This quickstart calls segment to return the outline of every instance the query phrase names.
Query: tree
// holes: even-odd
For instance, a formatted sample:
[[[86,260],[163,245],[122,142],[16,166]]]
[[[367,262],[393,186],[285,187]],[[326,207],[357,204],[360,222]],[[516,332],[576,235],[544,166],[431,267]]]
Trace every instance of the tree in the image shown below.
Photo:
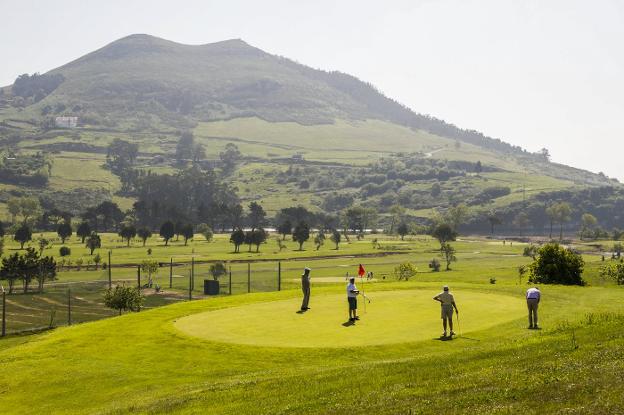
[[[252,231],[259,227],[263,225],[265,221],[266,213],[261,205],[256,202],[251,202],[249,205],[249,211],[248,220]]]
[[[403,241],[405,235],[409,234],[409,226],[405,223],[401,223],[397,228],[397,233],[401,236],[401,240]]]
[[[514,226],[516,226],[519,230],[521,237],[523,234],[523,230],[530,224],[530,220],[527,213],[520,211],[515,217],[513,221]]]
[[[483,169],[483,167],[481,162],[480,160],[476,162],[475,167],[475,173],[479,174],[482,173]]]
[[[178,164],[184,164],[184,162],[193,158],[193,152],[195,145],[193,134],[191,131],[185,131],[180,134],[180,137],[176,147],[175,157]]]
[[[124,214],[116,203],[109,201],[105,201],[101,203],[94,209],[94,213],[102,218],[102,224],[105,230],[111,229],[115,227],[119,221],[120,221],[124,218]]]
[[[285,220],[285,221],[279,224],[276,229],[278,233],[282,235],[282,240],[285,240],[286,236],[291,234],[293,229],[292,224],[289,220]]]
[[[338,230],[334,229],[330,237],[331,241],[335,244],[335,249],[338,250],[339,250],[339,245],[341,241],[341,234]]]
[[[556,205],[550,205],[552,206],[548,206],[545,210],[547,217],[548,217],[550,226],[549,239],[552,240],[553,228],[553,226],[557,218],[557,212]]]
[[[405,208],[399,205],[395,205],[390,208],[391,219],[391,223],[389,233],[393,234],[396,223],[402,220],[405,215],[406,210],[405,209]]]
[[[316,236],[315,235],[314,241],[316,248],[317,252],[319,250],[322,245],[324,245],[324,242],[326,238],[324,233],[321,231],[319,231]]]
[[[96,233],[92,232],[90,236],[87,238],[86,242],[86,246],[90,251],[90,255],[93,255],[94,250],[100,248],[101,248],[101,240],[100,236]]]
[[[557,243],[551,243],[543,245],[539,250],[537,258],[525,268],[529,276],[529,282],[534,283],[576,285],[585,285],[582,276],[584,265],[584,261],[581,255],[574,252],[561,246]]]
[[[206,240],[206,242],[211,242],[214,236],[212,228],[208,225],[204,223],[200,223],[197,227],[197,233],[201,234]]]
[[[240,251],[240,247],[245,241],[245,232],[240,228],[236,228],[232,233],[230,238],[230,242],[234,244],[235,248],[235,253],[239,253]]]
[[[490,211],[487,215],[486,219],[489,223],[491,228],[491,235],[494,235],[495,226],[501,225],[502,221],[498,215],[495,211]]]
[[[39,285],[39,292],[42,293],[43,291],[45,282],[51,280],[55,280],[57,273],[57,265],[53,257],[47,256],[46,257],[40,256],[38,260],[36,277]]]
[[[299,243],[299,250],[302,251],[303,244],[309,239],[310,235],[310,231],[309,226],[305,223],[301,222],[294,228],[292,236],[293,241]]]
[[[167,246],[169,241],[175,234],[175,229],[174,224],[170,221],[165,221],[161,226],[159,234],[163,238],[165,242],[165,246]]]
[[[9,286],[9,294],[12,294],[14,287],[15,281],[21,278],[22,272],[24,265],[22,256],[17,252],[7,257],[2,259],[2,266],[0,269],[0,279],[7,281]]]
[[[4,225],[1,220],[0,223],[0,239],[2,239],[5,235],[5,230]]]
[[[262,228],[258,228],[251,232],[251,243],[256,246],[256,252],[259,252],[259,246],[266,241],[266,240],[268,236],[267,232]]]
[[[144,247],[146,245],[146,241],[152,236],[152,234],[149,228],[146,227],[142,227],[137,230],[137,234],[142,241]]]
[[[72,235],[72,229],[70,224],[64,222],[64,223],[59,224],[57,228],[57,233],[61,239],[63,245],[64,244],[65,244],[66,239]]]
[[[580,237],[582,241],[584,237],[592,237],[592,232],[594,228],[598,223],[597,218],[593,215],[588,213],[584,213],[581,218],[581,224]]]
[[[417,269],[412,263],[406,262],[396,266],[393,271],[393,274],[399,281],[402,280],[408,281],[411,277],[414,277],[417,273]]]
[[[530,257],[534,260],[535,260],[537,256],[539,251],[539,247],[533,244],[532,244],[525,246],[523,250],[523,256]]]
[[[445,242],[446,243],[442,243],[441,248],[441,254],[443,258],[446,262],[446,270],[449,271],[451,262],[453,262],[457,261],[457,259],[455,255],[455,248],[453,248],[450,244]]]
[[[38,247],[39,245],[39,254],[42,255],[46,247],[50,245],[50,243],[48,239],[41,237],[37,239]]]
[[[571,219],[571,209],[570,205],[566,202],[561,202],[553,205],[553,211],[555,220],[560,226],[560,242],[563,238],[563,225]]]
[[[193,225],[189,223],[182,226],[181,233],[184,239],[184,245],[187,246],[188,240],[193,238],[194,236],[194,232]]]
[[[22,197],[20,198],[10,198],[7,202],[7,207],[12,217],[12,222],[16,223],[17,216],[22,216],[22,224],[32,225],[41,215],[42,209],[38,198],[32,197]]]
[[[220,261],[210,265],[209,271],[215,281],[218,281],[220,277],[226,274],[227,272],[226,265],[222,262]]]
[[[76,233],[81,239],[81,243],[85,244],[85,239],[92,233],[91,228],[88,222],[82,222],[78,227]]]
[[[32,240],[32,232],[30,228],[27,224],[24,223],[16,230],[14,236],[14,240],[20,243],[20,249],[24,249],[24,244],[27,242]]]
[[[624,250],[624,246],[622,243],[618,242],[616,242],[613,246],[613,251],[614,253],[617,258],[620,258],[622,253]]]
[[[119,311],[119,316],[126,310],[139,311],[143,303],[144,299],[139,289],[135,287],[127,287],[124,285],[118,285],[113,288],[107,289],[104,296],[104,304],[108,307]]]
[[[135,237],[137,233],[136,228],[132,225],[123,225],[118,233],[120,237],[121,237],[127,241],[127,245],[129,248],[131,240]]]
[[[223,166],[223,170],[225,173],[229,173],[233,171],[236,166],[236,164],[241,158],[241,153],[236,145],[231,143],[227,143],[225,147],[224,151],[219,154],[219,156]]]
[[[96,254],[93,259],[93,261],[95,265],[95,269],[97,272],[98,268],[98,267],[102,260],[102,258],[100,254]]]
[[[444,217],[445,222],[451,226],[454,231],[457,231],[459,226],[465,222],[468,216],[469,212],[468,205],[461,203],[448,209],[445,214]]]
[[[441,223],[436,226],[435,227],[432,232],[431,235],[438,240],[441,246],[446,243],[451,241],[455,241],[458,234],[450,225],[445,223]]]
[[[151,288],[153,283],[152,279],[152,275],[154,275],[158,272],[159,266],[158,262],[155,260],[143,260],[141,264],[141,269],[143,273],[147,273],[148,277],[148,281],[147,286]]]
[[[433,198],[436,198],[441,194],[442,190],[440,184],[437,182],[436,182],[432,185],[430,193]]]

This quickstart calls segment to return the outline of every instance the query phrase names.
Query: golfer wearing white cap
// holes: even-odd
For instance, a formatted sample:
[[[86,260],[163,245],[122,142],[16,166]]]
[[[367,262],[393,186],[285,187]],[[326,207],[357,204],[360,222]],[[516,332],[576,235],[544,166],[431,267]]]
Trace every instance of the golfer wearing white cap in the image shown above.
[[[434,297],[432,299],[441,303],[441,317],[443,321],[443,325],[444,331],[442,337],[447,337],[447,320],[450,330],[450,338],[455,334],[453,330],[453,308],[458,315],[458,309],[455,302],[453,295],[449,291],[449,287],[444,285],[443,291]]]
[[[303,294],[303,299],[301,307],[301,311],[307,311],[309,308],[310,293],[311,289],[310,282],[310,274],[311,268],[306,267],[303,274],[301,276],[301,283]]]

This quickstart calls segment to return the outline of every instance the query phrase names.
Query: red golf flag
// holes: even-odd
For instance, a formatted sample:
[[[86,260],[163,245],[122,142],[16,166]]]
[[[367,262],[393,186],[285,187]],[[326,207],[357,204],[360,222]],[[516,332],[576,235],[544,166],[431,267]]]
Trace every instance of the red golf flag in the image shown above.
[[[361,264],[359,266],[358,275],[361,279],[365,274],[365,270],[364,268]]]

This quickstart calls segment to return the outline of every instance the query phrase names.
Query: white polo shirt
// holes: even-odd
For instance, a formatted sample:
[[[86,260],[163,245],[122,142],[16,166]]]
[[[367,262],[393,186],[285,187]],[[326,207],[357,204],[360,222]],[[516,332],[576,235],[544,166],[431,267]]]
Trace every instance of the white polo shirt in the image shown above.
[[[350,297],[357,297],[357,294],[352,292],[353,291],[357,291],[357,288],[355,284],[353,283],[349,283],[347,287],[347,296]]]

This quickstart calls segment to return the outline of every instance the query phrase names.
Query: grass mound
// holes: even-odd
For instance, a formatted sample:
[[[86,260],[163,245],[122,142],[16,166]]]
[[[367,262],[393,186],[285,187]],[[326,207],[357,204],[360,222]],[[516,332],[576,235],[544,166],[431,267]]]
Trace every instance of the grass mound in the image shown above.
[[[324,295],[312,297],[311,310],[305,313],[297,312],[300,306],[300,298],[269,302],[264,302],[200,313],[182,318],[175,322],[175,327],[186,334],[213,341],[259,346],[341,348],[411,342],[434,338],[441,333],[440,306],[431,299],[438,292],[430,289],[376,292],[369,295],[372,302],[366,305],[365,314],[363,300],[359,299],[361,321],[354,325],[348,323],[346,295]],[[524,315],[524,306],[521,298],[480,292],[465,292],[456,296],[458,304],[463,333],[490,328]]]

